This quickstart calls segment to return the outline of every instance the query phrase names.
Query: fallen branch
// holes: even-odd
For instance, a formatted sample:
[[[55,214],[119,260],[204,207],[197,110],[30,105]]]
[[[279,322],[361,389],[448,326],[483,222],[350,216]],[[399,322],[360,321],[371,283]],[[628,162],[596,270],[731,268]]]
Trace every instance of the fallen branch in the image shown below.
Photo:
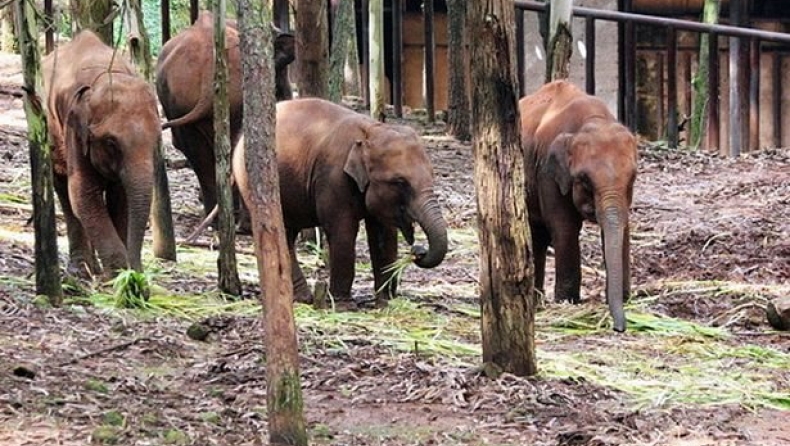
[[[178,243],[179,246],[186,246],[216,250],[218,245],[214,243],[204,242],[198,241],[188,242],[186,239]],[[247,249],[241,249],[237,248],[235,253],[253,256],[255,255],[254,251]]]
[[[73,358],[58,365],[60,367],[74,364],[81,361],[108,353],[125,349],[144,341],[150,341],[153,339],[149,337],[141,337],[119,344],[111,346]]]
[[[204,219],[192,233],[192,234],[187,237],[183,243],[189,244],[195,241],[200,235],[212,222],[217,215],[219,211],[219,206],[215,205],[211,212],[207,215]]]

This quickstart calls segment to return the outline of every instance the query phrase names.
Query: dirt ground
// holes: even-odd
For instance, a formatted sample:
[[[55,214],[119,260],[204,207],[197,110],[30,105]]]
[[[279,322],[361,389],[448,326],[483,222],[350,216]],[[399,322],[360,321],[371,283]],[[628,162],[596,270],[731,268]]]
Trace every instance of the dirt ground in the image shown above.
[[[21,79],[14,55],[0,58],[0,320],[0,445],[166,444],[253,445],[266,443],[266,389],[260,321],[255,317],[228,314],[205,322],[214,329],[209,342],[195,342],[184,334],[190,321],[166,317],[142,318],[81,305],[54,309],[39,304],[33,295],[33,256],[28,159],[21,99],[13,97]],[[299,326],[306,417],[313,444],[350,445],[685,445],[790,445],[790,426],[787,411],[736,404],[636,404],[624,392],[582,379],[524,378],[506,375],[494,380],[480,375],[473,361],[459,362],[449,357],[396,350],[351,332],[328,333],[305,324]],[[781,355],[790,355],[790,336],[769,331],[760,305],[745,295],[663,291],[673,283],[735,283],[785,288],[790,278],[790,149],[770,149],[734,160],[644,145],[641,150],[632,216],[632,281],[639,296],[653,296],[650,311],[708,326],[726,325],[729,344],[771,347]],[[426,125],[415,115],[406,120],[422,131],[437,174],[438,190],[451,231],[450,254],[436,270],[407,269],[401,287],[404,298],[440,312],[458,302],[475,304],[477,272],[474,242],[461,242],[462,234],[474,235],[475,217],[471,147],[443,136],[443,124]],[[181,240],[199,223],[201,211],[195,178],[176,151],[168,151],[176,233]],[[590,225],[583,230],[583,306],[602,306],[603,279],[597,227]],[[606,331],[556,341],[538,334],[538,348],[550,354],[588,350],[638,342],[638,334],[618,335]],[[163,285],[182,294],[215,290],[216,273],[194,274],[168,264]],[[790,369],[772,371],[775,390],[790,393]],[[370,276],[361,273],[353,290],[359,298],[371,293]],[[345,348],[331,348],[325,341],[329,335],[341,338]],[[255,294],[254,276],[245,278],[245,288]],[[363,242],[357,247],[361,262],[367,255]],[[240,250],[249,249],[249,239],[241,236]],[[441,314],[448,318],[465,319],[463,314]],[[65,237],[64,223],[59,220],[60,234]]]

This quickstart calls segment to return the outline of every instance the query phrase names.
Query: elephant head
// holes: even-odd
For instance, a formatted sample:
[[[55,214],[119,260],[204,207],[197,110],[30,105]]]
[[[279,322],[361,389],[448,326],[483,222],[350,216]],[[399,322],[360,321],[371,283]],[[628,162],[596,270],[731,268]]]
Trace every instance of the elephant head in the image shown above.
[[[407,242],[411,245],[415,264],[423,268],[433,268],[441,263],[447,251],[447,229],[433,187],[433,169],[420,138],[414,130],[408,127],[379,124],[362,126],[362,136],[353,143],[344,166],[344,172],[352,178],[358,188],[364,195],[367,212],[386,225],[399,228]],[[414,222],[420,225],[426,235],[429,246],[427,250],[414,244]]]
[[[561,194],[566,195],[571,194],[575,208],[585,220],[598,223],[601,227],[606,274],[606,297],[614,323],[614,330],[625,331],[624,301],[630,295],[630,254],[629,213],[637,166],[637,145],[634,136],[622,125],[612,121],[590,119],[576,133],[563,133],[556,137],[549,148],[543,169],[544,173],[555,180]]]
[[[106,268],[112,270],[130,267],[141,271],[141,249],[151,204],[154,173],[153,164],[154,152],[161,137],[160,123],[154,94],[146,82],[128,73],[104,71],[89,85],[78,86],[72,97],[62,99],[68,104],[60,105],[61,115],[66,117],[64,128],[69,168],[69,191],[76,208],[80,210],[78,214]],[[84,204],[93,187],[104,184],[108,191],[105,196]],[[97,235],[112,233],[106,227],[114,224],[119,240],[114,237],[101,238]],[[100,208],[105,200],[113,222],[103,221],[105,213]],[[122,205],[125,209],[112,209]]]

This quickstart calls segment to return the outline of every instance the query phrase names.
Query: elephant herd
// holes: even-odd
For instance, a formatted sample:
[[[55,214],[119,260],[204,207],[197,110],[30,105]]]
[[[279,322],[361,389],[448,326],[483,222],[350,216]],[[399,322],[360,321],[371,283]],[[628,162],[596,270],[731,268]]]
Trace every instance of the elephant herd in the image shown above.
[[[151,204],[155,152],[164,128],[171,128],[174,146],[185,155],[197,176],[206,213],[216,205],[213,141],[213,19],[204,11],[194,24],[164,45],[157,64],[157,95],[135,69],[90,31],[84,31],[43,59],[48,129],[53,146],[54,184],[66,221],[69,244],[69,273],[86,276],[142,267],[140,253]],[[330,260],[330,292],[336,301],[353,306],[351,288],[354,276],[355,244],[360,222],[364,220],[373,270],[377,304],[383,304],[396,290],[388,266],[396,260],[398,232],[413,246],[415,222],[428,239],[428,248],[412,246],[413,263],[428,269],[441,264],[448,250],[447,228],[434,188],[434,170],[419,134],[408,126],[381,123],[342,106],[319,99],[290,99],[290,88],[283,70],[294,58],[294,36],[274,30],[277,100],[276,145],[284,220],[293,268],[294,293],[298,301],[311,302],[312,296],[295,256],[295,239],[302,228],[321,227],[327,236]],[[554,246],[556,261],[555,299],[579,302],[581,278],[579,236],[583,220],[600,223],[607,274],[606,295],[617,332],[625,329],[623,305],[630,291],[628,214],[636,172],[636,138],[616,121],[603,102],[563,80],[547,84],[520,101],[521,131],[527,167],[527,204],[533,245],[536,289],[543,290],[547,247]],[[233,147],[233,174],[242,198],[249,193],[243,158],[247,148],[241,136],[242,104],[239,39],[235,23],[227,24],[231,142]],[[161,124],[157,97],[168,121]]]

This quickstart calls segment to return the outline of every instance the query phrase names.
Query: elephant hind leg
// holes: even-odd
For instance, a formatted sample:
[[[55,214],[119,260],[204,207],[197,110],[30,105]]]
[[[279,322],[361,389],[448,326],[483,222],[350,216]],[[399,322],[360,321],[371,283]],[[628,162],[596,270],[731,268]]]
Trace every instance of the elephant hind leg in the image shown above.
[[[66,270],[68,274],[88,279],[101,273],[101,268],[98,262],[93,248],[82,225],[74,213],[69,197],[66,176],[54,175],[54,187],[59,199],[66,223],[69,246],[69,263]]]
[[[314,300],[314,297],[306,281],[305,277],[296,257],[295,243],[298,232],[297,230],[287,229],[287,239],[291,262],[292,278],[294,298],[297,302],[312,304]]]

